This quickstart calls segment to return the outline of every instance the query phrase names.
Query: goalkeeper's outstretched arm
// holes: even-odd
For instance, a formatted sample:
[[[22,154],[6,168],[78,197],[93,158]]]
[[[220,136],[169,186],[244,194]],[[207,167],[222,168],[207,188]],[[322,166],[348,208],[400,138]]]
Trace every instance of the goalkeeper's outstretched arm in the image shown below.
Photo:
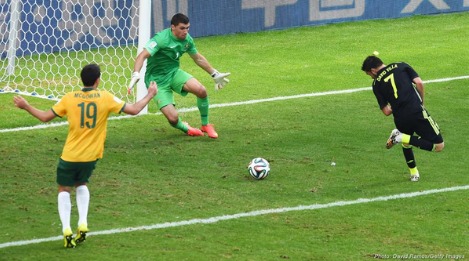
[[[135,85],[140,79],[140,71],[143,66],[144,61],[149,57],[151,56],[149,52],[145,49],[137,56],[137,57],[135,61],[132,76],[130,82],[128,86],[128,93],[130,93],[132,89]]]
[[[191,57],[197,65],[211,75],[215,83],[215,90],[218,90],[223,88],[229,81],[229,79],[225,78],[231,74],[229,73],[221,73],[217,70],[211,66],[211,65],[208,61],[202,54],[198,53],[194,54],[190,54]]]
[[[136,59],[134,65],[133,72],[140,72],[140,71],[143,66],[144,61],[151,56],[149,52],[145,49],[143,49],[139,54]]]
[[[198,53],[194,54],[190,54],[190,56],[197,65],[204,70],[209,74],[212,74],[215,70],[208,61],[202,54]]]

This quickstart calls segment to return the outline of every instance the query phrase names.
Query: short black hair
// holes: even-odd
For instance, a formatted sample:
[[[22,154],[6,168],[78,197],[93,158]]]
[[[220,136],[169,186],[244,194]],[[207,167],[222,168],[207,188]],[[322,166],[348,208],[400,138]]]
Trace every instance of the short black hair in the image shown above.
[[[383,63],[381,59],[376,56],[372,55],[367,57],[366,58],[363,63],[361,70],[367,72],[371,71],[372,68],[376,68],[381,66]]]
[[[178,13],[174,15],[171,20],[171,25],[177,26],[177,25],[181,23],[184,24],[188,24],[189,22],[189,18],[185,15],[181,13]]]
[[[86,87],[93,86],[97,79],[100,78],[101,73],[100,71],[100,67],[96,64],[88,64],[82,69],[81,74],[81,78],[84,86]]]

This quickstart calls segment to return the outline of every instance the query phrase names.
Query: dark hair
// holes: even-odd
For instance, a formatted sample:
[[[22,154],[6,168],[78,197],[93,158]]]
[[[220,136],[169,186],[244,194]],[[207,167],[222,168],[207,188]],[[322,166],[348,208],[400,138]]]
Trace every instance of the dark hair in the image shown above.
[[[81,74],[81,78],[84,86],[86,87],[93,86],[97,79],[100,78],[101,73],[100,71],[100,67],[96,64],[88,64],[82,69]]]
[[[185,15],[181,13],[178,13],[174,15],[171,20],[171,25],[177,26],[177,25],[181,23],[184,24],[188,24],[189,22],[189,18]]]
[[[372,68],[376,68],[381,66],[383,63],[381,59],[376,56],[373,55],[369,56],[364,60],[361,70],[367,72],[371,71]]]

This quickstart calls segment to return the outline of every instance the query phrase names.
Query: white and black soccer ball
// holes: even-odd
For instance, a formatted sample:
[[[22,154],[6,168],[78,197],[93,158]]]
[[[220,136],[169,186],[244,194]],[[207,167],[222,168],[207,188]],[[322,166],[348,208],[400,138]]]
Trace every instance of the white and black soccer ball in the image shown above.
[[[270,165],[268,161],[263,158],[258,157],[253,159],[252,159],[248,166],[248,171],[251,176],[258,180],[264,179],[269,175],[270,171]]]

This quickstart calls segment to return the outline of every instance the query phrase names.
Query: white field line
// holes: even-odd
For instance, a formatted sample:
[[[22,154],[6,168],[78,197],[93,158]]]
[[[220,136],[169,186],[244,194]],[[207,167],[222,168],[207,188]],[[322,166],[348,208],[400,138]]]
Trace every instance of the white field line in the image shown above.
[[[295,99],[309,97],[313,97],[331,95],[335,95],[352,93],[364,91],[371,90],[371,87],[361,87],[363,88],[358,88],[342,90],[321,92],[294,95],[290,96],[282,96],[262,99],[228,103],[218,104],[211,104],[209,108],[214,108],[236,106],[268,102],[283,100]],[[34,126],[13,128],[7,129],[0,129],[0,133],[14,132],[49,128],[61,126],[68,125],[68,122],[60,122],[58,123],[42,124]],[[447,78],[436,79],[432,80],[424,81],[424,83],[447,82],[456,80],[469,79],[469,75],[465,76],[462,76]],[[177,110],[180,112],[187,112],[196,111],[199,109],[196,107],[192,107],[188,108],[181,108]],[[117,120],[134,117],[139,117],[126,115],[124,116],[111,117],[110,120]],[[152,114],[159,115],[162,113],[158,112]]]
[[[267,209],[229,215],[217,216],[209,218],[188,220],[175,222],[169,222],[144,226],[115,229],[92,232],[87,233],[88,236],[105,235],[146,230],[160,229],[185,226],[199,224],[210,224],[222,221],[270,214],[297,211],[312,210],[329,208],[376,202],[386,201],[399,199],[410,198],[427,195],[441,193],[464,190],[469,190],[469,185],[464,185],[462,186],[458,186],[446,188],[398,194],[394,195],[371,198],[360,198],[355,200],[345,201],[338,201],[324,204],[302,205],[294,207],[289,207],[273,209]],[[9,247],[27,245],[53,241],[58,241],[63,239],[63,236],[56,236],[47,238],[28,240],[9,242],[0,244],[0,249]]]

